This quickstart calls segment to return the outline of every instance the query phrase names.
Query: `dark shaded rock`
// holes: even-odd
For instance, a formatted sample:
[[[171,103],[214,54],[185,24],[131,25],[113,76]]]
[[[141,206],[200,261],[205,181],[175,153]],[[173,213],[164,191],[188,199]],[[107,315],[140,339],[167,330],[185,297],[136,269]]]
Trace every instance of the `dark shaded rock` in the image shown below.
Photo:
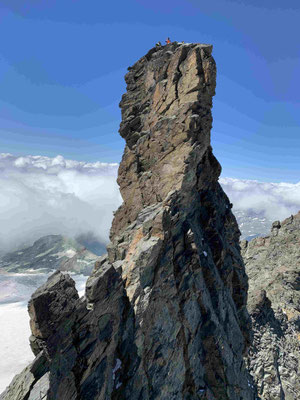
[[[68,275],[63,274],[58,271],[49,277],[46,283],[36,290],[28,304],[28,310],[30,317],[30,324],[32,335],[30,339],[31,346],[35,356],[46,347],[48,352],[52,353],[56,348],[60,341],[60,339],[57,334],[63,324],[65,328],[63,334],[68,334],[68,321],[72,321],[73,315],[72,315],[76,308],[79,297],[73,279]],[[55,339],[53,341],[53,335],[55,335]]]
[[[266,311],[271,308],[271,303],[269,299],[267,298],[265,290],[258,290],[254,292],[252,297],[248,299],[248,312],[256,318],[259,319],[264,313]]]

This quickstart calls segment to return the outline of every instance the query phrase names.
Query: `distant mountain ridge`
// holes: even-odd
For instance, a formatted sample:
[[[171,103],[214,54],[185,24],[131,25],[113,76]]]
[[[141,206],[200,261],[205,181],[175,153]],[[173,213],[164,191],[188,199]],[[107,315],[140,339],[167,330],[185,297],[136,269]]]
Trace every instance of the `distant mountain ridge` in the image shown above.
[[[0,258],[0,270],[8,272],[18,273],[43,271],[44,272],[49,272],[55,269],[63,271],[67,271],[89,275],[98,256],[77,241],[60,235],[47,235],[34,242],[32,246],[27,247],[23,249],[8,253]]]

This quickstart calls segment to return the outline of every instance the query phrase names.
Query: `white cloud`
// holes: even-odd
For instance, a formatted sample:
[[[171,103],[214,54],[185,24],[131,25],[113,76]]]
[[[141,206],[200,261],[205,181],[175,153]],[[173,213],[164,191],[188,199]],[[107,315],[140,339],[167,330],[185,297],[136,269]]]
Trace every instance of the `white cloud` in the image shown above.
[[[101,242],[107,242],[112,219],[112,213],[122,202],[116,182],[118,164],[110,164],[97,162],[92,163],[67,160],[60,156],[53,158],[38,156],[17,157],[10,154],[0,154],[0,252],[14,249],[23,244],[27,244],[47,234],[63,234],[72,237],[92,231]],[[284,183],[266,183],[262,182],[229,178],[221,178],[220,182],[234,206],[234,210],[244,211],[250,215],[254,213],[265,217],[271,220],[282,219],[299,211],[300,207],[300,184]]]
[[[107,241],[112,218],[112,213],[121,203],[121,198],[116,181],[118,164],[110,164],[97,162],[93,163],[65,160],[61,155],[54,158],[39,156],[16,157],[10,154],[0,154],[0,251],[5,251],[16,248],[21,244],[31,242],[44,235],[51,234],[61,234],[73,237],[88,232],[93,232],[102,243]]]
[[[268,183],[251,180],[243,180],[231,178],[221,178],[220,182],[224,190],[233,204],[234,209],[248,212],[249,213],[253,212],[261,215],[273,221],[276,220],[281,220],[293,214],[297,213],[300,209],[300,182],[295,184],[291,183]]]

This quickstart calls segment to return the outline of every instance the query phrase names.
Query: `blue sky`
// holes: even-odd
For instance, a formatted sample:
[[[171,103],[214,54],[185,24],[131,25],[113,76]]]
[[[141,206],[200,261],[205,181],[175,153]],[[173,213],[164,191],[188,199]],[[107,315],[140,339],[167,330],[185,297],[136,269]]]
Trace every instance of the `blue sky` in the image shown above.
[[[130,0],[104,2],[97,0],[1,0],[0,10],[0,152],[8,152],[18,155],[43,155],[52,157],[60,154],[67,158],[86,161],[119,162],[123,151],[124,142],[117,133],[120,120],[119,101],[125,90],[124,75],[128,67],[147,52],[159,40],[163,41],[168,36],[177,41],[212,43],[218,71],[216,95],[214,99],[212,141],[214,152],[223,167],[223,176],[279,182],[299,182],[300,160],[300,93],[300,40],[300,4],[298,0],[249,1],[235,0],[217,0],[213,1],[187,0],[160,1]]]

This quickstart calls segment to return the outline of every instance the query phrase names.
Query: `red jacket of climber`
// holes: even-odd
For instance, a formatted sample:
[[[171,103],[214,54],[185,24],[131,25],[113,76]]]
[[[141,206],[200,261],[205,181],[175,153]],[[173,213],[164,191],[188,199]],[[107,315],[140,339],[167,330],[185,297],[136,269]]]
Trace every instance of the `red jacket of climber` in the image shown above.
[[[168,37],[165,42],[167,43],[165,44],[170,44],[171,42],[170,38]]]

